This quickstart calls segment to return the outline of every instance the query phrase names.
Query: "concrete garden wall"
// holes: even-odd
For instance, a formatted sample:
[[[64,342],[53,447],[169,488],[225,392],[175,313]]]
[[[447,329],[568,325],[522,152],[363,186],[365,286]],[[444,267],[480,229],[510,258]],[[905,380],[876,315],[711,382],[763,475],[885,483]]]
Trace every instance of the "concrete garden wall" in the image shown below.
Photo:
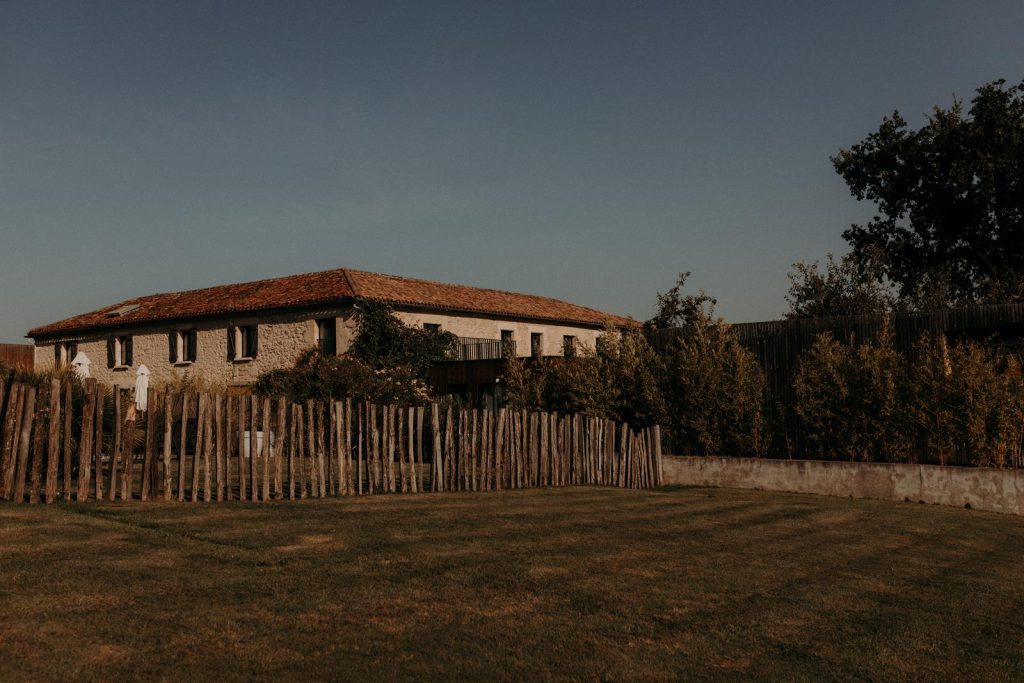
[[[748,458],[664,456],[663,467],[665,484],[710,486],[819,494],[826,495],[942,504],[1019,515],[1024,514],[1024,472],[1016,469],[949,467],[926,465],[840,462],[833,461],[783,460]]]

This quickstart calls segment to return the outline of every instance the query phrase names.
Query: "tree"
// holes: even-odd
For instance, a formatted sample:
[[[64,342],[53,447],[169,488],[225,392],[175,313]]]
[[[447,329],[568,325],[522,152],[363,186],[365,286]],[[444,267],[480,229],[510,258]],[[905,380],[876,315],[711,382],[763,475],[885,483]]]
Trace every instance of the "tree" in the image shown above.
[[[678,327],[689,328],[693,326],[695,321],[712,319],[717,300],[702,289],[698,290],[697,294],[683,295],[682,291],[691,273],[687,271],[679,274],[675,285],[665,293],[657,292],[657,314],[646,323],[646,327],[658,329]]]
[[[962,101],[955,98],[950,109],[935,107],[923,128],[911,131],[898,111],[883,119],[878,131],[832,158],[833,165],[856,199],[874,202],[878,214],[864,225],[854,224],[843,233],[861,266],[881,256],[879,276],[894,282],[902,299],[919,308],[944,305],[1024,298],[1024,82],[1007,88],[1001,79],[979,87],[966,115]]]
[[[358,331],[350,349],[342,356],[324,356],[313,348],[301,354],[292,368],[275,369],[260,375],[254,386],[259,395],[285,395],[294,401],[338,399],[348,397],[385,403],[415,404],[427,400],[429,392],[426,382],[427,373],[432,362],[449,357],[457,342],[457,337],[447,332],[419,328],[404,324],[385,303],[363,300],[358,307]]]
[[[790,309],[785,316],[790,319],[882,313],[892,310],[895,304],[893,293],[880,273],[876,261],[865,266],[860,264],[849,254],[837,261],[832,254],[828,254],[823,272],[817,261],[809,264],[803,261],[793,264],[792,270],[788,275],[791,284],[786,299]]]
[[[416,376],[425,378],[427,370],[434,361],[445,359],[455,350],[458,340],[453,333],[407,325],[397,318],[391,308],[383,302],[373,301],[363,301],[358,304],[358,329],[356,337],[349,351],[350,355],[374,369],[385,369],[399,367],[410,367]]]

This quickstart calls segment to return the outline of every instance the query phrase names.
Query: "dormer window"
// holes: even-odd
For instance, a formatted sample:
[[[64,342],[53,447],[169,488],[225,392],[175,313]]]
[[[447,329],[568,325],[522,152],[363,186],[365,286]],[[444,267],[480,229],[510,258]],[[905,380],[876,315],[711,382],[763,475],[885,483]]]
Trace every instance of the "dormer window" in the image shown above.
[[[132,351],[132,336],[116,336],[107,339],[107,367],[111,369],[123,369],[131,366],[133,362]]]
[[[172,331],[168,336],[168,359],[171,364],[179,365],[183,364],[194,363],[197,357],[197,330],[193,329]]]

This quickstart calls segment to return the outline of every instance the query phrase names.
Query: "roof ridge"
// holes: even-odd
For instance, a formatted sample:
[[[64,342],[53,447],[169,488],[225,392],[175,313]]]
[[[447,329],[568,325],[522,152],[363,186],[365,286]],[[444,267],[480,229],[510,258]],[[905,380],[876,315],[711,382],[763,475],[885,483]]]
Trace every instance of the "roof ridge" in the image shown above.
[[[338,270],[341,270],[345,278],[346,282],[352,291],[355,297],[359,297],[358,290],[349,274],[350,269],[343,267]]]
[[[346,276],[351,272],[374,276],[383,277],[415,283],[422,283],[445,286],[466,288],[481,291],[507,295],[525,296],[550,301],[569,304],[576,307],[590,310],[603,315],[610,315],[603,311],[550,296],[517,291],[471,285],[414,277],[396,275],[371,271],[365,271],[357,269],[345,268]],[[353,284],[353,291],[357,289]]]

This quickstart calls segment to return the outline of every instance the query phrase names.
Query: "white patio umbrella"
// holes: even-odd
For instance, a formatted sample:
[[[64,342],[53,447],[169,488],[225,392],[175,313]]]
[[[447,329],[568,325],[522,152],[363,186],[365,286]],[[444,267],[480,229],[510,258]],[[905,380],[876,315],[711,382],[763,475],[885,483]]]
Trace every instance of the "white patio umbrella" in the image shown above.
[[[148,404],[148,393],[150,370],[143,364],[138,367],[136,372],[135,395],[135,404],[138,411],[143,412],[147,410]]]
[[[79,351],[72,361],[71,365],[74,371],[83,379],[89,378],[91,361],[84,352]]]

